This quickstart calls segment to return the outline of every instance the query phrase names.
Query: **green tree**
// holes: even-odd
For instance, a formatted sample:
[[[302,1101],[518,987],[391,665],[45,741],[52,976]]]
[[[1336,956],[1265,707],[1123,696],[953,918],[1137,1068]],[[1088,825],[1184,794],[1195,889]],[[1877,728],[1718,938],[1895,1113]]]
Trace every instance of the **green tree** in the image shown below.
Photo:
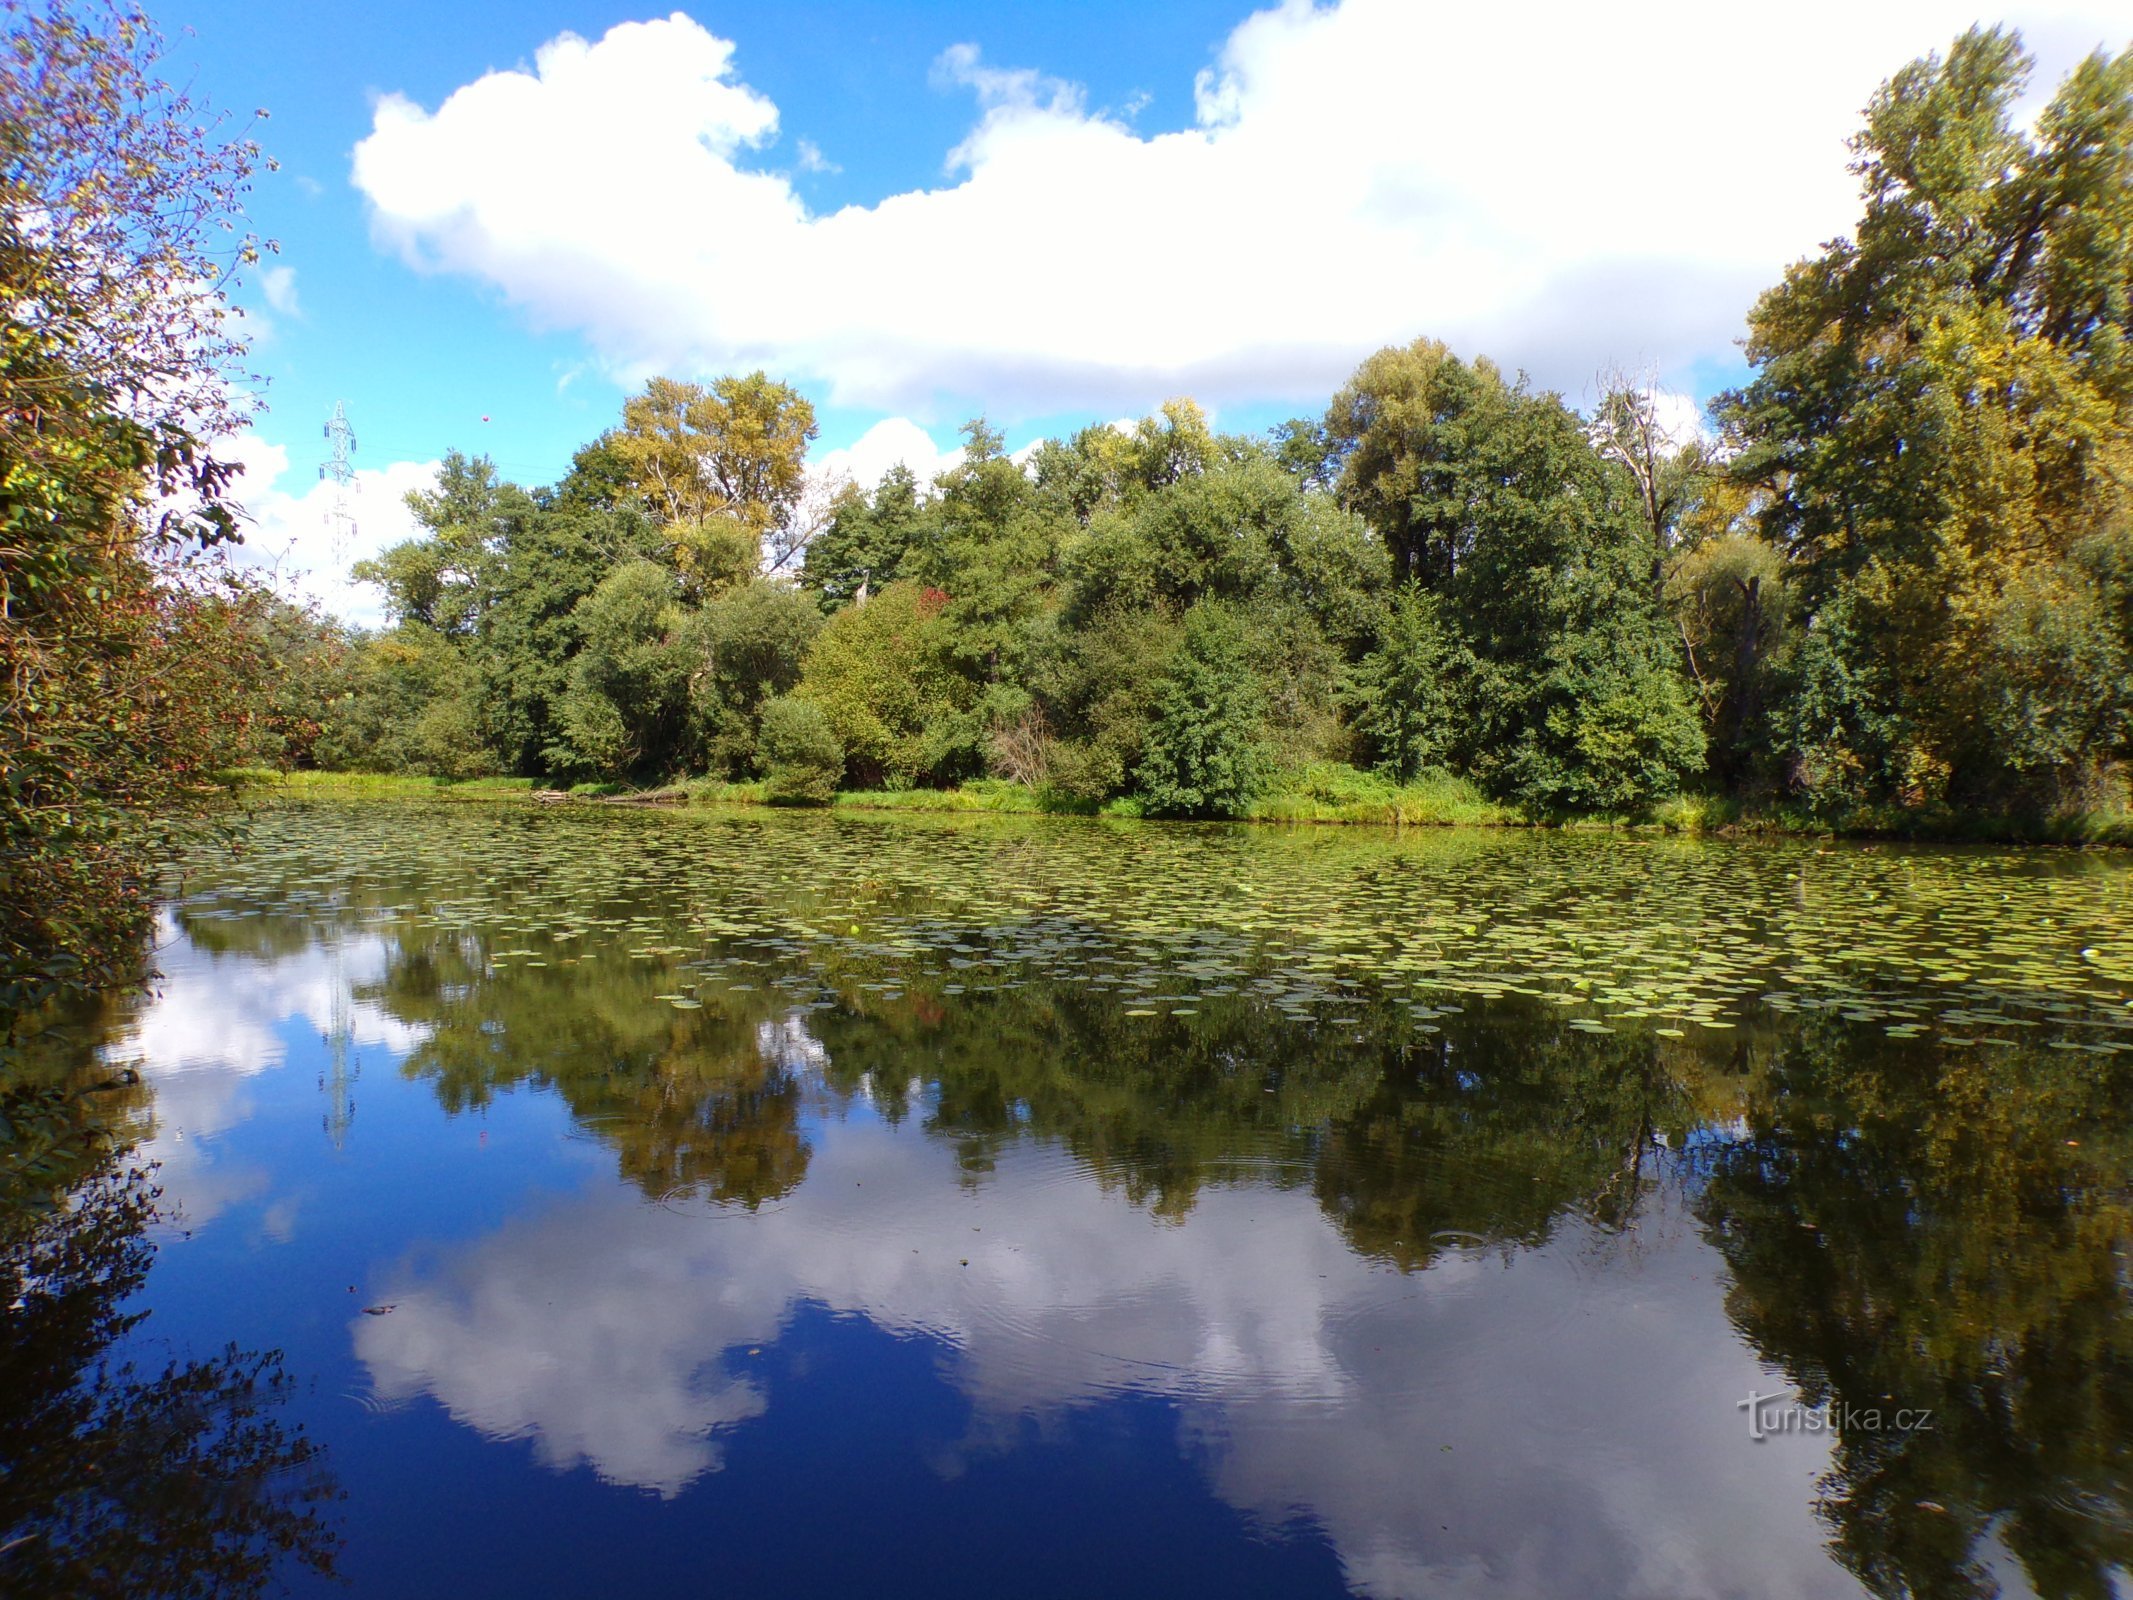
[[[890,466],[870,496],[853,489],[836,502],[827,525],[805,549],[800,582],[819,596],[825,610],[865,597],[901,577],[912,546],[922,531],[919,485],[908,467],[899,462]]]
[[[33,1010],[137,975],[156,871],[175,854],[206,778],[247,751],[264,657],[259,602],[213,554],[238,528],[227,490],[239,469],[221,454],[223,439],[244,419],[246,394],[223,287],[258,258],[258,242],[242,228],[241,202],[261,156],[249,139],[226,140],[219,117],[157,77],[160,39],[130,10],[56,1],[8,9],[0,50],[0,398],[0,885],[0,1077]]]
[[[794,697],[820,706],[845,753],[847,776],[860,787],[906,788],[921,783],[950,782],[979,770],[974,688],[955,664],[941,596],[904,581],[834,615],[813,641]]]
[[[560,739],[559,708],[570,687],[574,659],[582,645],[584,615],[577,608],[613,572],[629,562],[653,557],[662,548],[645,515],[629,507],[603,509],[590,500],[558,494],[543,504],[536,499],[523,500],[523,513],[506,516],[496,556],[484,569],[480,630],[469,649],[477,680],[473,693],[486,736],[508,769],[533,776],[546,771],[544,752]]]
[[[405,503],[425,532],[354,565],[352,577],[383,589],[388,614],[461,638],[476,630],[495,551],[504,536],[506,515],[529,509],[522,491],[499,482],[494,465],[487,457],[473,458],[449,449],[440,465],[435,490],[410,490]]]
[[[1233,614],[1217,604],[1198,605],[1186,615],[1183,632],[1155,700],[1155,712],[1136,773],[1138,788],[1151,814],[1168,816],[1220,817],[1241,815],[1262,790],[1268,775],[1268,759],[1261,740],[1261,685],[1250,667],[1247,637]]]
[[[680,635],[682,619],[677,581],[671,571],[652,561],[636,560],[617,569],[575,608],[582,647],[573,664],[570,683],[557,712],[561,738],[548,755],[556,770],[608,778],[673,772],[682,755],[691,653]]]
[[[1681,680],[1674,634],[1652,580],[1654,552],[1631,476],[1602,458],[1586,425],[1553,394],[1532,394],[1484,360],[1467,366],[1440,344],[1425,340],[1369,358],[1329,412],[1327,432],[1344,450],[1340,492],[1384,540],[1399,573],[1440,600],[1434,615],[1464,676],[1452,748],[1454,763],[1500,795],[1547,809],[1630,809],[1670,794],[1704,763],[1704,733]]]
[[[1047,781],[1062,794],[1081,802],[1100,802],[1130,791],[1169,661],[1177,645],[1180,624],[1165,612],[1121,604],[1107,607],[1076,628],[1053,634],[1034,666],[1033,682],[1049,733],[1043,761]]]
[[[1748,351],[1757,375],[1721,406],[1741,480],[1762,491],[1761,530],[1790,559],[1807,628],[1796,679],[1809,703],[1793,715],[1795,779],[1807,790],[1843,771],[1855,797],[2043,807],[2092,787],[2123,746],[2092,738],[2058,741],[2052,758],[2025,737],[2010,746],[2008,677],[1973,667],[2014,647],[2023,594],[2079,589],[2080,575],[2065,570],[2077,543],[2123,523],[2133,502],[2133,156],[2133,53],[2082,61],[2026,130],[2014,111],[2032,64],[2013,34],[1978,28],[1900,72],[1874,96],[1852,150],[1864,204],[1856,232],[1794,268],[1752,310]]]
[[[1456,743],[1460,695],[1470,676],[1459,642],[1439,617],[1440,598],[1416,587],[1402,591],[1390,606],[1377,647],[1352,669],[1345,685],[1355,727],[1377,769],[1402,782],[1447,765]]]
[[[766,777],[766,791],[772,799],[792,804],[826,805],[833,797],[845,769],[844,748],[826,713],[813,702],[781,696],[766,703],[761,716],[760,754]]]
[[[708,769],[732,776],[751,775],[758,767],[758,732],[768,704],[797,687],[807,651],[823,621],[817,606],[801,591],[786,583],[758,580],[710,601],[684,624],[684,637],[697,664],[690,675],[689,696],[697,731],[695,742]]]

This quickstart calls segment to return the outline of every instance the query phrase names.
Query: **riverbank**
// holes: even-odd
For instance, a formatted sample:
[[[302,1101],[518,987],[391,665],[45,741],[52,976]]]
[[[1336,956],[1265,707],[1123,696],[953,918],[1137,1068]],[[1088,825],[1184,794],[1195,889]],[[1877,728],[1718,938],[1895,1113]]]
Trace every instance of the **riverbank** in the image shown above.
[[[1676,835],[1838,837],[1934,843],[2023,844],[2074,847],[2133,847],[2133,816],[2123,812],[2083,812],[2042,819],[1889,809],[1859,812],[1837,821],[1782,807],[1758,807],[1722,797],[1682,796],[1631,816],[1539,816],[1491,801],[1463,779],[1443,778],[1404,785],[1346,768],[1322,766],[1288,774],[1239,821],[1266,826],[1531,827],[1657,832]],[[545,789],[534,779],[498,777],[452,780],[413,775],[248,769],[227,775],[235,789],[295,798],[452,800],[468,802],[535,799],[628,805],[772,806],[762,783],[700,779],[644,788],[608,783]],[[1054,794],[1005,780],[986,779],[947,789],[838,792],[828,809],[835,811],[1026,815],[1080,815],[1139,821],[1143,813],[1131,799],[1095,806],[1062,803]]]

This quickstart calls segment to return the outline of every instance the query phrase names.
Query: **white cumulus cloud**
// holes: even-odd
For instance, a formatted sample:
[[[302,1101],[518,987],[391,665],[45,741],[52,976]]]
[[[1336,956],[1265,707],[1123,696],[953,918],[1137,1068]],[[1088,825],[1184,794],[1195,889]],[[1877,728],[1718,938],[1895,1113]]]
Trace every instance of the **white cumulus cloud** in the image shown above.
[[[620,376],[764,365],[851,405],[922,410],[951,396],[1023,413],[1196,394],[1211,401],[1320,398],[1375,346],[1430,332],[1576,393],[1603,364],[1629,362],[1675,372],[1728,355],[1754,293],[1857,214],[1844,143],[1878,82],[1976,20],[1968,0],[1910,0],[1874,6],[1807,0],[1784,13],[1697,4],[1466,6],[1435,0],[1291,1],[1244,19],[1193,84],[1194,126],[1145,137],[1041,71],[987,64],[977,47],[946,41],[936,85],[977,99],[977,121],[944,160],[944,184],[815,215],[785,177],[749,164],[777,132],[778,108],[737,78],[733,45],[682,14],[543,45],[529,70],[494,71],[430,108],[387,94],[353,160],[378,236],[415,264],[492,283],[540,327],[578,330]],[[2129,22],[2115,0],[2043,1],[2011,13],[2042,57],[2041,88],[2090,48],[2125,42]]]
[[[890,467],[901,463],[911,471],[923,492],[936,476],[960,463],[964,451],[959,447],[942,449],[927,430],[911,419],[898,416],[877,421],[850,445],[825,452],[811,463],[811,470],[824,482],[847,480],[870,490]]]
[[[404,501],[409,490],[433,488],[439,462],[392,462],[381,468],[358,468],[346,494],[351,524],[343,531],[331,519],[336,487],[307,467],[292,467],[288,449],[247,431],[233,439],[227,454],[246,468],[233,493],[246,515],[244,543],[237,554],[241,564],[271,575],[294,600],[313,602],[345,621],[374,626],[383,622],[382,595],[373,586],[355,583],[348,572],[356,562],[420,532]]]

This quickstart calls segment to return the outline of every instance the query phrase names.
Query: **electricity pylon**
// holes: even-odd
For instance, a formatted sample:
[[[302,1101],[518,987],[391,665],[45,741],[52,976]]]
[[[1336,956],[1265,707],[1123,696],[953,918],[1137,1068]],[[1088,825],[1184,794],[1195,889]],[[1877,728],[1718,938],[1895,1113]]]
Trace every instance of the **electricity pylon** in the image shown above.
[[[332,556],[336,568],[344,565],[356,529],[348,492],[355,476],[351,458],[358,444],[347,417],[345,401],[338,401],[322,431],[332,447],[330,457],[319,469],[320,480],[335,484],[333,499],[325,514],[332,545]]]

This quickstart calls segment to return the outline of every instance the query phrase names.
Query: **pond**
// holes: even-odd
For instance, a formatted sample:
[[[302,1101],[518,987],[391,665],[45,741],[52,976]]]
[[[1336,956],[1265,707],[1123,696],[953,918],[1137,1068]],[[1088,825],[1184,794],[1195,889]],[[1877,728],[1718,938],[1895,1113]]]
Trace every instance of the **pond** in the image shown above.
[[[47,1282],[11,1309],[0,1413],[0,1503],[29,1537],[0,1558],[8,1592],[380,1595],[1457,1596],[2103,1595],[2125,1585],[2133,1544],[2133,862],[2117,857],[1500,831],[1285,831],[1046,820],[637,811],[509,804],[287,805],[247,820],[236,853],[205,853],[162,918],[159,985],[81,1041],[138,1141],[58,1215],[7,1224]]]

